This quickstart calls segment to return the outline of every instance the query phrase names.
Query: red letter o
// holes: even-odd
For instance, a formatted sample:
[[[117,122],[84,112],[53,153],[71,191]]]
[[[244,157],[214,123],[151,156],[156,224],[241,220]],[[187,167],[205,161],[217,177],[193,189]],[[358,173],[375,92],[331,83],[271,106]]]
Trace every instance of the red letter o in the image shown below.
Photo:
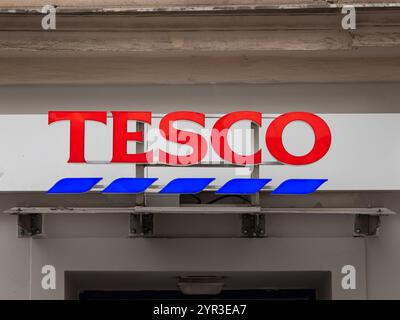
[[[277,160],[286,164],[295,165],[304,165],[313,163],[321,159],[329,150],[331,143],[331,133],[329,127],[325,121],[315,114],[304,112],[292,112],[281,115],[270,124],[266,133],[266,144],[270,152]],[[315,142],[313,148],[308,154],[301,156],[296,156],[287,152],[283,144],[282,138],[283,132],[286,126],[293,121],[303,121],[310,125],[314,132],[315,138]]]

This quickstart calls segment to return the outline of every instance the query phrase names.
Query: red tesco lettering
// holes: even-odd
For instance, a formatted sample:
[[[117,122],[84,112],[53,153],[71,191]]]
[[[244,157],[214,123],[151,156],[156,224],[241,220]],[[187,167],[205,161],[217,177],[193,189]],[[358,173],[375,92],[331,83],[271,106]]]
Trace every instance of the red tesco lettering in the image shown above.
[[[330,149],[332,138],[329,126],[322,118],[314,114],[306,112],[289,112],[281,115],[274,119],[268,126],[265,137],[266,146],[271,154],[277,161],[291,165],[304,165],[316,162],[323,158]],[[176,111],[165,115],[161,120],[159,126],[160,133],[167,141],[190,146],[192,150],[190,154],[182,156],[169,153],[159,149],[159,162],[171,165],[192,165],[201,162],[207,153],[208,149],[206,140],[201,134],[177,129],[173,126],[176,121],[189,121],[197,124],[204,128],[205,124],[205,114],[191,111]],[[152,113],[143,111],[112,111],[113,123],[113,154],[111,162],[116,163],[153,163],[153,150],[133,154],[127,152],[127,145],[128,141],[143,142],[143,131],[128,132],[128,121],[134,121],[152,125]],[[222,116],[215,123],[211,132],[211,146],[221,159],[236,164],[259,164],[263,161],[261,148],[250,155],[242,155],[233,151],[228,142],[228,134],[234,124],[239,121],[248,121],[258,127],[262,126],[262,114],[254,111],[237,111]],[[107,125],[107,111],[49,111],[48,116],[48,124],[60,121],[70,121],[70,146],[69,163],[85,163],[85,121],[95,121]],[[314,145],[308,154],[300,156],[293,155],[286,150],[283,141],[283,133],[286,127],[294,121],[301,121],[306,123],[312,128],[315,138]]]

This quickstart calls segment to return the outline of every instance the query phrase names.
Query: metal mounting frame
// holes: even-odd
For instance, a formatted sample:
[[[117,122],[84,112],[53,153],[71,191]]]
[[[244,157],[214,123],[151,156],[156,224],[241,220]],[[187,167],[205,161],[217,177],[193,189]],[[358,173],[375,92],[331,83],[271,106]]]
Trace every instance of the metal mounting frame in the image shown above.
[[[366,208],[271,208],[256,206],[237,206],[217,205],[203,206],[199,205],[181,206],[177,203],[176,198],[171,200],[166,203],[171,206],[160,207],[152,206],[158,202],[148,201],[151,206],[115,207],[15,207],[4,211],[4,214],[9,214],[16,215],[18,220],[18,237],[43,237],[43,217],[47,214],[83,214],[87,213],[98,214],[111,214],[116,213],[129,214],[129,236],[134,237],[156,237],[154,225],[154,219],[155,215],[172,213],[183,214],[236,214],[240,216],[242,221],[241,232],[241,237],[266,237],[265,219],[267,214],[287,214],[300,215],[304,214],[313,215],[349,215],[354,216],[354,237],[377,236],[380,225],[380,217],[395,215],[396,213],[386,208],[381,207],[377,208],[370,207]]]
[[[265,215],[263,214],[242,214],[241,217],[241,233],[242,237],[250,238],[257,237],[264,237],[266,236],[265,225]]]
[[[35,214],[17,215],[17,228],[18,236],[19,238],[36,237],[41,236],[43,232],[43,219],[42,214],[37,213]]]
[[[354,218],[354,236],[357,237],[375,236],[378,235],[380,224],[380,216],[378,215],[371,215],[357,214]]]
[[[153,236],[154,232],[153,227],[154,229],[154,215],[150,213],[148,214],[139,214],[131,213],[129,219],[129,236],[132,237],[149,237]]]

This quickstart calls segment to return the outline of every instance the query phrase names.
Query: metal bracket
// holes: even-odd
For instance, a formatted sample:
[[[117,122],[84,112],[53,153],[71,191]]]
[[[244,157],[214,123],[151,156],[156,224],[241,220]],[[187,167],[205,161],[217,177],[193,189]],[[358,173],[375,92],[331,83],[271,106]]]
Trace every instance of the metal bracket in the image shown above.
[[[17,216],[18,230],[18,237],[20,238],[24,238],[38,236],[42,234],[43,228],[43,222],[42,215],[40,214],[25,214],[23,215],[19,215]]]
[[[242,237],[246,237],[250,238],[257,237],[265,237],[265,215],[263,214],[242,214],[241,217],[242,224],[241,231]]]
[[[379,230],[380,224],[380,216],[378,215],[369,215],[357,214],[356,216],[355,214],[354,227],[354,236],[357,237],[373,236],[377,235]]]
[[[395,215],[396,213],[386,208],[307,208],[271,208],[255,206],[234,206],[220,205],[216,206],[194,205],[185,205],[179,206],[179,199],[175,196],[170,198],[163,198],[161,202],[157,197],[146,197],[146,201],[145,206],[123,207],[14,207],[4,211],[4,214],[11,214],[17,216],[17,233],[19,238],[31,237],[40,238],[44,237],[44,216],[48,214],[52,215],[57,214],[84,214],[88,213],[105,214],[123,213],[129,215],[129,236],[134,237],[157,237],[154,226],[154,216],[157,214],[179,213],[180,214],[238,214],[241,218],[241,237],[266,237],[265,215],[272,214],[302,214],[325,215],[349,215],[354,216],[354,223],[353,227],[355,237],[361,237],[378,235],[380,224],[380,217]]]
[[[154,221],[154,217],[153,214],[135,214],[131,213],[130,216],[130,237],[151,237],[153,234]]]

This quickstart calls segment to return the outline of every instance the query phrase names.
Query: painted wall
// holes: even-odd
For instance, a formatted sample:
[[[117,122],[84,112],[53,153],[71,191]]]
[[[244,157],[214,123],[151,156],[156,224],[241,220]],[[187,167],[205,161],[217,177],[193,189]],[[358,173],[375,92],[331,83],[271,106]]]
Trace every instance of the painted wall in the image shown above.
[[[396,276],[400,265],[399,244],[400,217],[383,217],[380,237],[361,239],[352,237],[353,219],[348,216],[310,216],[278,215],[269,216],[267,222],[268,239],[128,239],[128,216],[121,214],[115,215],[45,216],[46,239],[16,239],[16,217],[0,215],[0,256],[0,299],[22,298],[64,298],[64,271],[150,271],[179,273],[186,272],[212,272],[330,271],[332,275],[332,298],[400,298],[400,277]],[[247,85],[162,86],[64,87],[53,86],[0,87],[0,114],[43,114],[51,109],[75,106],[80,109],[130,109],[135,105],[161,113],[184,108],[206,112],[221,113],[247,108],[267,113],[281,113],[295,109],[323,113],[399,113],[400,83],[378,84]],[[205,233],[217,236],[239,235],[240,223],[238,216],[186,216],[159,216],[156,221],[158,233],[179,236],[189,233],[200,235]],[[328,207],[384,206],[400,213],[399,191],[355,191],[334,193],[324,192],[309,196],[290,198],[290,206],[308,206],[322,205]],[[135,198],[128,196],[103,196],[94,194],[79,196],[49,198],[44,193],[0,193],[0,212],[16,205],[37,206],[71,205],[82,206],[120,206],[133,204]],[[40,286],[40,269],[45,264],[55,264],[58,274],[57,291],[43,291]],[[340,288],[340,268],[345,264],[354,264],[357,269],[357,290],[345,291]],[[273,198],[266,194],[261,199],[263,206],[288,206],[288,197]],[[382,154],[382,170],[385,170],[385,158]]]

